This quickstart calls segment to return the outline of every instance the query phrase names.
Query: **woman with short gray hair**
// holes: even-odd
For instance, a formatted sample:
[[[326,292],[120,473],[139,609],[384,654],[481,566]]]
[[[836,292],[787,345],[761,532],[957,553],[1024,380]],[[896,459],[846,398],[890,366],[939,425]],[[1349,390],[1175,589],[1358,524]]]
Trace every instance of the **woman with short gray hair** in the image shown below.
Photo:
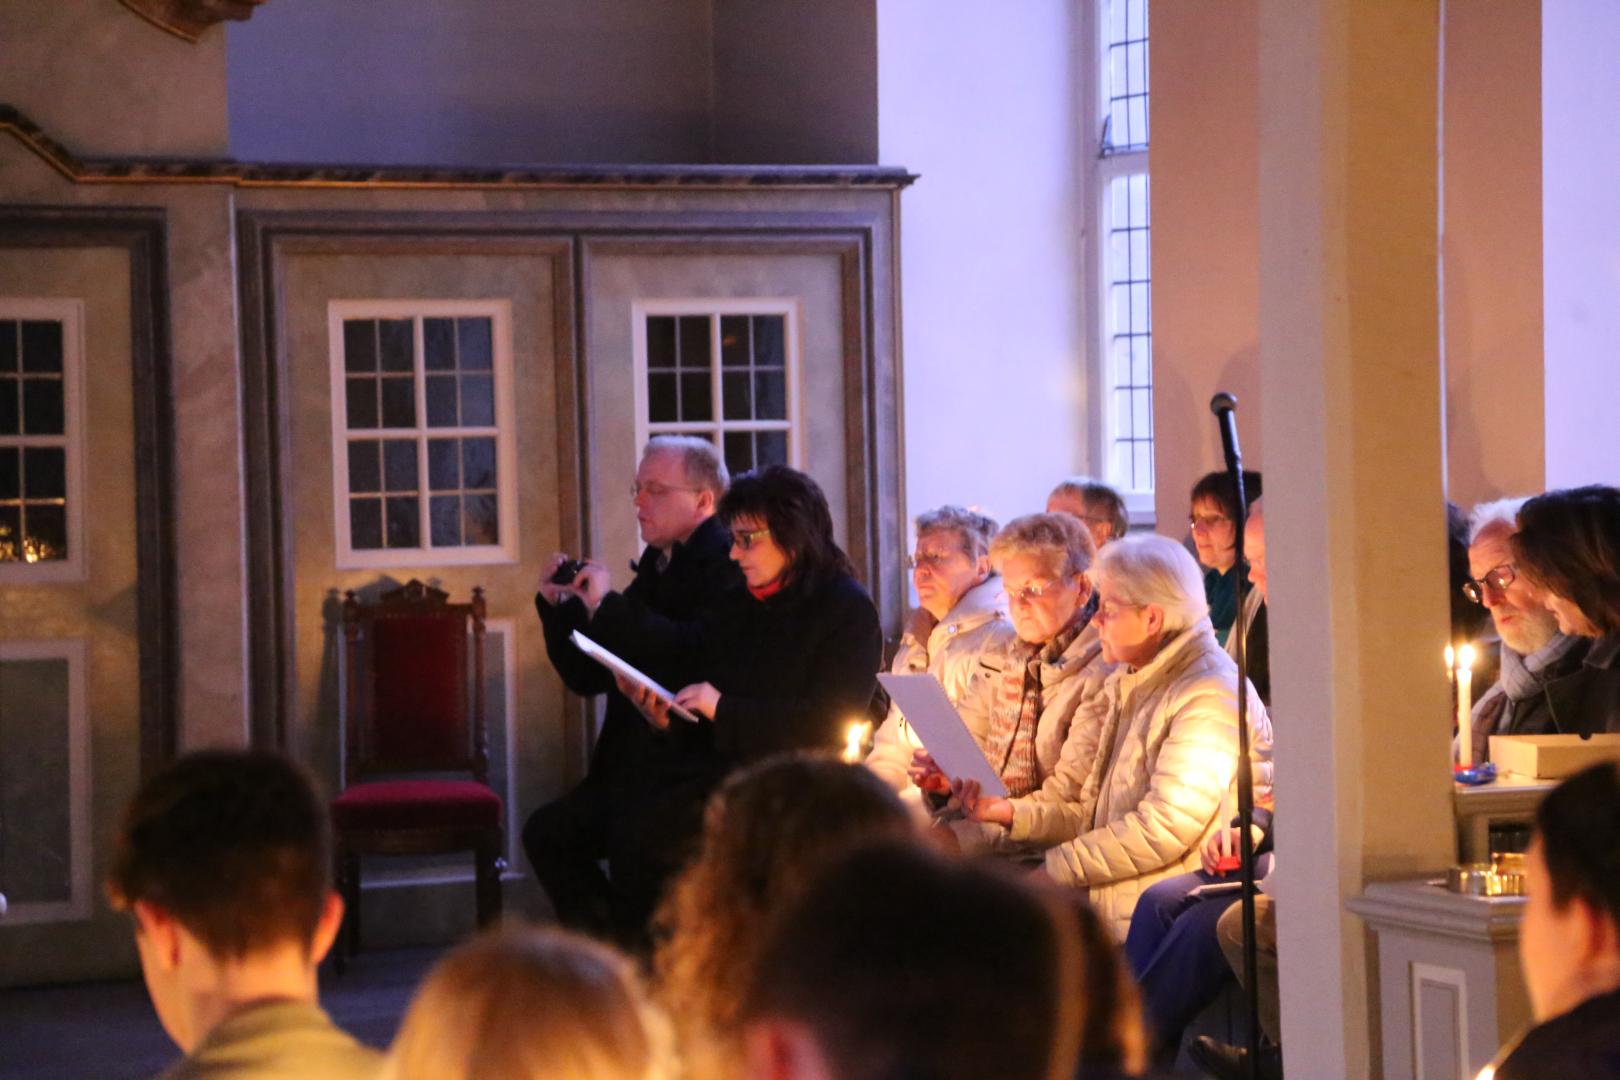
[[[1237,775],[1237,668],[1216,639],[1209,620],[1200,570],[1184,547],[1167,538],[1150,534],[1114,542],[1104,549],[1095,568],[1098,598],[1096,620],[1104,659],[1117,665],[1087,709],[1074,719],[1053,778],[1023,799],[983,798],[972,781],[957,785],[958,796],[971,818],[1001,827],[1012,842],[1047,846],[1045,868],[1058,881],[1088,888],[1090,902],[1123,940],[1139,894],[1155,881],[1199,867],[1201,843],[1220,826],[1219,810]],[[1269,761],[1271,724],[1257,696],[1251,690],[1248,709],[1255,757]],[[1258,783],[1263,795],[1269,770],[1261,768]]]
[[[991,566],[989,547],[998,527],[993,519],[975,511],[947,504],[916,517],[916,545],[910,563],[920,605],[908,621],[890,670],[898,674],[930,673],[941,683],[953,705],[963,698],[976,671],[979,652],[1001,644],[1013,636],[1000,577]],[[921,804],[921,793],[908,776],[915,751],[923,745],[894,705],[879,728],[865,764],[911,804]]]

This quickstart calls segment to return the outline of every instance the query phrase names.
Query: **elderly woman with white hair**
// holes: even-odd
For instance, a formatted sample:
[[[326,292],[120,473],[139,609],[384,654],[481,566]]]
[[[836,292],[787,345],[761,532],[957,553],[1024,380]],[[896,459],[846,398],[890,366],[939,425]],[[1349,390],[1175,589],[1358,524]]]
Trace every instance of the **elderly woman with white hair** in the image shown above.
[[[916,543],[910,563],[920,605],[908,621],[890,670],[899,674],[932,674],[941,684],[953,705],[964,699],[979,668],[979,654],[1002,648],[1015,636],[1000,575],[993,568],[989,551],[998,524],[986,515],[949,504],[921,514],[915,519]],[[908,775],[915,751],[923,746],[897,707],[892,705],[877,733],[865,764],[909,802],[921,804],[921,792]]]
[[[1092,618],[1095,607],[1090,576],[1095,546],[1079,519],[1064,512],[1025,515],[1008,523],[990,544],[990,558],[1002,577],[1015,636],[980,652],[971,691],[956,702],[958,711],[1010,793],[1019,797],[1041,789],[1057,768],[1076,712],[1099,692],[1108,669]],[[944,794],[950,784],[926,753],[919,751],[910,775],[923,790]]]
[[[1096,699],[1074,721],[1053,778],[1021,799],[984,798],[971,780],[957,785],[958,798],[972,819],[1001,826],[1011,842],[1046,842],[1045,869],[1056,880],[1088,889],[1090,902],[1123,939],[1139,894],[1154,882],[1199,867],[1201,844],[1221,826],[1221,811],[1235,780],[1238,758],[1236,666],[1214,637],[1198,566],[1182,545],[1158,535],[1116,541],[1103,550],[1095,569],[1098,597],[1097,622],[1104,659],[1116,665]],[[1269,762],[1271,727],[1263,705],[1250,690],[1248,711],[1254,755]],[[1257,786],[1268,787],[1268,765]]]

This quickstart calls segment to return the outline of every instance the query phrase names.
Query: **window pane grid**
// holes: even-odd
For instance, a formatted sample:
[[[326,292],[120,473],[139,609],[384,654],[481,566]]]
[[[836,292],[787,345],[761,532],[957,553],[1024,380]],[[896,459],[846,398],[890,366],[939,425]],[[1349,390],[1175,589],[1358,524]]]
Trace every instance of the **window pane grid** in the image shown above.
[[[70,444],[67,425],[66,327],[60,319],[0,319],[0,563],[64,562],[69,558],[68,527],[68,483]]]
[[[1106,309],[1108,356],[1107,375],[1112,384],[1113,442],[1110,465],[1113,479],[1129,490],[1145,491],[1153,489],[1153,445],[1151,345],[1152,330],[1149,198],[1149,177],[1145,171],[1114,178],[1109,184],[1105,268],[1108,302]]]
[[[492,318],[488,316],[414,317],[407,319],[345,319],[344,328],[346,386],[350,396],[345,434],[351,550],[460,548],[494,546],[500,543],[497,467],[499,435],[496,413]],[[369,412],[367,383],[376,383],[376,413]],[[362,403],[356,416],[356,391]]]
[[[645,319],[647,370],[648,429],[650,434],[693,434],[708,437],[719,447],[730,471],[738,473],[770,463],[788,463],[792,426],[786,343],[786,316],[778,313],[745,314],[722,312],[705,314],[651,315]]]
[[[1145,150],[1149,144],[1149,110],[1148,0],[1103,0],[1104,12],[1103,57],[1103,81],[1104,121],[1100,152],[1102,156]]]

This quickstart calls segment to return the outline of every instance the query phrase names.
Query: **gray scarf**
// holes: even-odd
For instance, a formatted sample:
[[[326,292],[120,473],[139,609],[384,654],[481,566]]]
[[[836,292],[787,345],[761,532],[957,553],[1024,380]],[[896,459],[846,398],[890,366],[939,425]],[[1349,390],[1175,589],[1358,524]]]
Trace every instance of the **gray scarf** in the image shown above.
[[[1500,732],[1510,727],[1515,703],[1534,697],[1541,692],[1544,682],[1543,674],[1581,643],[1582,639],[1556,633],[1542,648],[1527,656],[1522,656],[1504,643],[1500,649],[1500,671],[1498,680],[1475,705],[1474,712],[1476,716],[1496,707],[1495,698],[1505,696],[1494,730]]]

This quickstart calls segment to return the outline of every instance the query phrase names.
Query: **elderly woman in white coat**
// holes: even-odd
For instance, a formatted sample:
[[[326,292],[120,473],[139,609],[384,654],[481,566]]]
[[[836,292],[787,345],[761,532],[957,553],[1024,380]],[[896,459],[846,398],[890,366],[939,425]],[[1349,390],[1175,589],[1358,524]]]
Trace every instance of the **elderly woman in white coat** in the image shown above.
[[[1076,713],[1100,692],[1108,668],[1092,618],[1095,607],[1090,572],[1095,549],[1087,531],[1072,514],[1031,514],[1011,521],[991,542],[991,560],[1002,575],[1016,637],[979,655],[975,682],[957,709],[1010,793],[1019,797],[1040,790],[1057,768]],[[926,754],[919,753],[913,769],[913,780],[929,790],[948,790],[949,784]],[[966,846],[977,846],[971,832],[960,836]]]
[[[982,652],[998,649],[1014,636],[1001,579],[992,566],[988,549],[998,524],[984,514],[948,505],[921,514],[915,519],[916,545],[910,563],[920,605],[907,624],[891,670],[899,674],[931,673],[941,684],[954,705],[968,694]],[[909,802],[921,804],[921,792],[908,776],[915,751],[923,745],[894,705],[877,732],[865,764]]]
[[[1002,827],[1012,841],[1051,842],[1044,859],[1047,873],[1057,881],[1085,888],[1095,909],[1123,940],[1139,893],[1157,881],[1198,867],[1200,844],[1218,829],[1238,767],[1237,669],[1216,638],[1208,617],[1201,571],[1184,547],[1165,537],[1145,536],[1114,542],[1103,551],[1095,571],[1098,595],[1097,622],[1104,657],[1116,665],[1098,697],[1073,723],[1052,781],[1024,799],[983,798],[973,782],[958,784],[958,797],[971,818]],[[1257,695],[1249,691],[1248,712],[1254,758],[1269,763],[1272,728]],[[1269,787],[1269,764],[1257,771],[1257,791]]]

